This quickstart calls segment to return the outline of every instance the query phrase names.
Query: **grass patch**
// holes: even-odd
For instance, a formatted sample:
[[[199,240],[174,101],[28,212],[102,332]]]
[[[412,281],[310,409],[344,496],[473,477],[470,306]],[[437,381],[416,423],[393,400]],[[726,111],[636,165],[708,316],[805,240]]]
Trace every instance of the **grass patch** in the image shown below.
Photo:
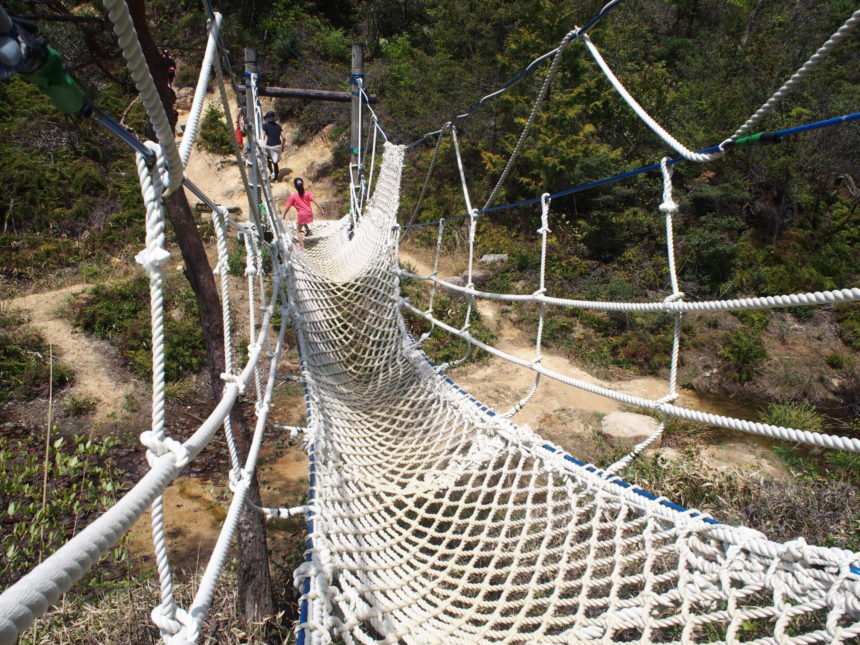
[[[54,362],[52,377],[49,362],[49,347],[40,333],[29,325],[29,317],[20,310],[0,308],[0,402],[23,399],[28,400],[47,393],[49,386],[49,380],[53,380],[53,387],[57,389],[73,381],[73,369],[65,363]]]
[[[73,300],[68,314],[75,327],[109,341],[119,350],[135,374],[142,378],[151,377],[151,339],[148,278],[141,276],[129,280],[96,287],[89,292],[78,296]],[[194,294],[182,277],[170,275],[165,281],[165,342],[166,378],[171,382],[202,369],[207,361]]]
[[[467,355],[469,342],[443,331],[435,331],[422,344],[423,349],[431,359],[438,364],[456,361]],[[432,314],[439,320],[457,329],[463,326],[467,309],[466,299],[437,288]],[[404,280],[401,284],[401,294],[417,307],[426,307],[429,300],[429,284],[414,280]],[[477,310],[473,307],[470,319],[469,333],[478,341],[490,345],[494,344],[495,336],[483,323]],[[407,328],[412,336],[417,339],[429,329],[429,323],[423,318],[406,310],[402,311]],[[479,361],[487,357],[487,353],[483,350],[473,347],[467,363]]]
[[[20,438],[0,438],[0,461],[6,468],[7,475],[0,479],[0,507],[4,512],[0,525],[0,585],[7,586],[64,543],[76,532],[114,502],[119,483],[108,457],[111,450],[118,442],[107,436],[97,441],[80,436],[55,438],[50,446],[47,476],[50,490],[42,507],[43,451],[34,449],[33,437],[24,436]],[[115,549],[110,555],[116,562],[124,557],[123,549]],[[90,587],[100,581],[97,574],[88,578]]]

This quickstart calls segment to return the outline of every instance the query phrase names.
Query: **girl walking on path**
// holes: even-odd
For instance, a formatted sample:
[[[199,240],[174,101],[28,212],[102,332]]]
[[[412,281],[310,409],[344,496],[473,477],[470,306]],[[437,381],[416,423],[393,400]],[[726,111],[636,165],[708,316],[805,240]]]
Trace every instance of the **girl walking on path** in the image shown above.
[[[325,215],[324,210],[314,198],[311,192],[305,189],[302,178],[295,178],[294,183],[297,192],[291,194],[285,204],[285,208],[282,217],[286,221],[290,207],[296,208],[297,220],[298,246],[304,250],[303,239],[303,233],[308,236],[313,235],[308,225],[313,222],[313,215],[312,204],[316,204],[321,216]]]

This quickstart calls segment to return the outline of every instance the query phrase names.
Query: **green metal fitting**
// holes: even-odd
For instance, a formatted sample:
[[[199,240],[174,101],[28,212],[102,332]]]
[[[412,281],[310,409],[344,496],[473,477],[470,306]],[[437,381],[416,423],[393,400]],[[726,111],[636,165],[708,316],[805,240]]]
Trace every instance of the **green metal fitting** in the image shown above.
[[[90,107],[86,97],[83,92],[71,76],[64,70],[61,55],[51,47],[47,47],[48,54],[43,65],[36,72],[29,74],[21,74],[24,78],[38,86],[51,100],[55,107],[60,111],[67,114],[87,113]]]

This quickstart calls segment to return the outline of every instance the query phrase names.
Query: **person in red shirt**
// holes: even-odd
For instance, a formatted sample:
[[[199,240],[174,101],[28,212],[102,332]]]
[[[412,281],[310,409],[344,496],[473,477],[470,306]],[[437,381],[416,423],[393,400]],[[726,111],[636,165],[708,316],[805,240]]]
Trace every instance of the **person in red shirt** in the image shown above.
[[[294,183],[297,192],[291,194],[285,204],[285,208],[282,216],[285,221],[290,208],[296,208],[297,219],[298,246],[304,249],[303,240],[303,233],[308,236],[313,235],[308,225],[313,222],[313,215],[312,204],[316,204],[321,216],[325,214],[322,208],[314,198],[311,192],[305,189],[302,178],[295,178]]]

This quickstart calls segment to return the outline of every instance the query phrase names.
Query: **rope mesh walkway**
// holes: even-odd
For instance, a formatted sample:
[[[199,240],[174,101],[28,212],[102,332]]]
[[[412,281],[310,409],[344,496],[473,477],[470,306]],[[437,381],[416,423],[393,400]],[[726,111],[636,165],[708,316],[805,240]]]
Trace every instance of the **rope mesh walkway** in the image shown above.
[[[432,366],[405,330],[398,308],[399,282],[393,277],[395,216],[404,150],[386,143],[383,165],[373,198],[351,241],[332,234],[306,253],[293,256],[293,319],[302,351],[311,422],[307,438],[314,460],[309,561],[296,574],[300,582],[307,578],[305,639],[324,644],[339,636],[349,643],[601,642],[715,642],[842,643],[860,635],[860,577],[850,568],[858,556],[842,550],[809,546],[801,540],[777,545],[753,530],[723,526],[697,512],[678,510],[571,459],[530,431],[481,406]]]
[[[367,106],[372,126],[352,173],[350,212],[342,221],[318,224],[306,251],[291,247],[290,228],[277,219],[271,187],[265,179],[256,74],[247,74],[251,183],[234,145],[250,207],[247,225],[231,221],[222,207],[201,196],[212,207],[223,298],[226,360],[224,397],[200,428],[183,444],[165,433],[164,393],[163,274],[167,256],[161,198],[183,185],[200,194],[184,176],[212,71],[229,117],[222,65],[228,61],[219,33],[221,17],[209,7],[208,42],[186,134],[180,147],[175,144],[123,1],[105,2],[134,79],[162,145],[138,143],[137,164],[147,216],[147,247],[136,257],[151,279],[153,352],[153,415],[151,429],[141,435],[151,469],[120,502],[0,596],[0,643],[9,643],[114,545],[150,503],[162,601],[151,613],[165,643],[197,642],[244,503],[263,439],[286,325],[268,354],[267,331],[279,301],[282,318],[289,315],[298,339],[309,420],[305,438],[311,464],[309,501],[300,508],[256,508],[270,518],[306,513],[309,527],[307,560],[294,575],[303,595],[298,641],[364,643],[576,643],[580,642],[849,643],[860,637],[860,556],[849,551],[807,545],[801,538],[781,545],[750,529],[726,526],[627,484],[616,476],[675,416],[747,432],[860,452],[860,441],[711,415],[675,406],[682,314],[688,311],[718,311],[858,301],[860,288],[709,302],[685,302],[674,270],[672,160],[661,161],[667,256],[672,293],[659,302],[594,302],[548,296],[545,283],[551,195],[541,195],[541,271],[539,289],[531,294],[495,294],[476,290],[473,280],[477,216],[512,205],[490,207],[528,133],[528,122],[484,209],[473,209],[457,137],[459,116],[443,127],[412,220],[418,215],[443,134],[450,128],[467,214],[438,222],[437,251],[431,275],[416,276],[398,267],[398,245],[404,230],[424,223],[395,227],[405,149],[385,141],[382,167],[374,173],[379,119]],[[668,394],[652,401],[581,382],[541,366],[541,338],[546,307],[671,313],[675,327]],[[190,608],[175,604],[161,493],[226,421],[231,406],[246,389],[253,390],[257,418],[249,454],[243,464],[227,431],[231,501],[227,517]],[[663,415],[657,431],[605,471],[582,463],[510,419],[536,392],[543,376]],[[477,402],[429,361],[419,345],[437,328],[537,373],[532,389],[502,416]],[[612,0],[584,27],[568,33],[558,48],[537,59],[504,88],[480,100],[473,110],[511,86],[543,60],[554,59],[528,121],[534,118],[564,49],[574,38],[582,41],[631,109],[685,159],[704,163],[755,136],[740,138],[860,21],[858,11],[722,146],[695,153],[680,144],[637,104],[607,66],[586,32],[621,0]],[[479,342],[468,333],[476,298],[537,303],[539,312],[534,359],[517,358]],[[246,365],[238,366],[232,345],[227,277],[227,233],[240,228],[248,245],[246,269],[251,337]],[[469,262],[465,287],[439,280],[439,250],[446,221],[468,217]],[[438,287],[462,294],[468,303],[463,326],[458,330],[434,317],[433,300]],[[400,297],[400,277],[430,280],[430,304],[426,312]],[[401,308],[427,319],[432,329],[415,341],[407,332]],[[273,264],[271,294],[264,279],[264,250]],[[273,231],[276,241],[264,249],[263,226]],[[265,352],[270,360],[265,375],[259,363]],[[360,77],[354,83],[366,99]]]

